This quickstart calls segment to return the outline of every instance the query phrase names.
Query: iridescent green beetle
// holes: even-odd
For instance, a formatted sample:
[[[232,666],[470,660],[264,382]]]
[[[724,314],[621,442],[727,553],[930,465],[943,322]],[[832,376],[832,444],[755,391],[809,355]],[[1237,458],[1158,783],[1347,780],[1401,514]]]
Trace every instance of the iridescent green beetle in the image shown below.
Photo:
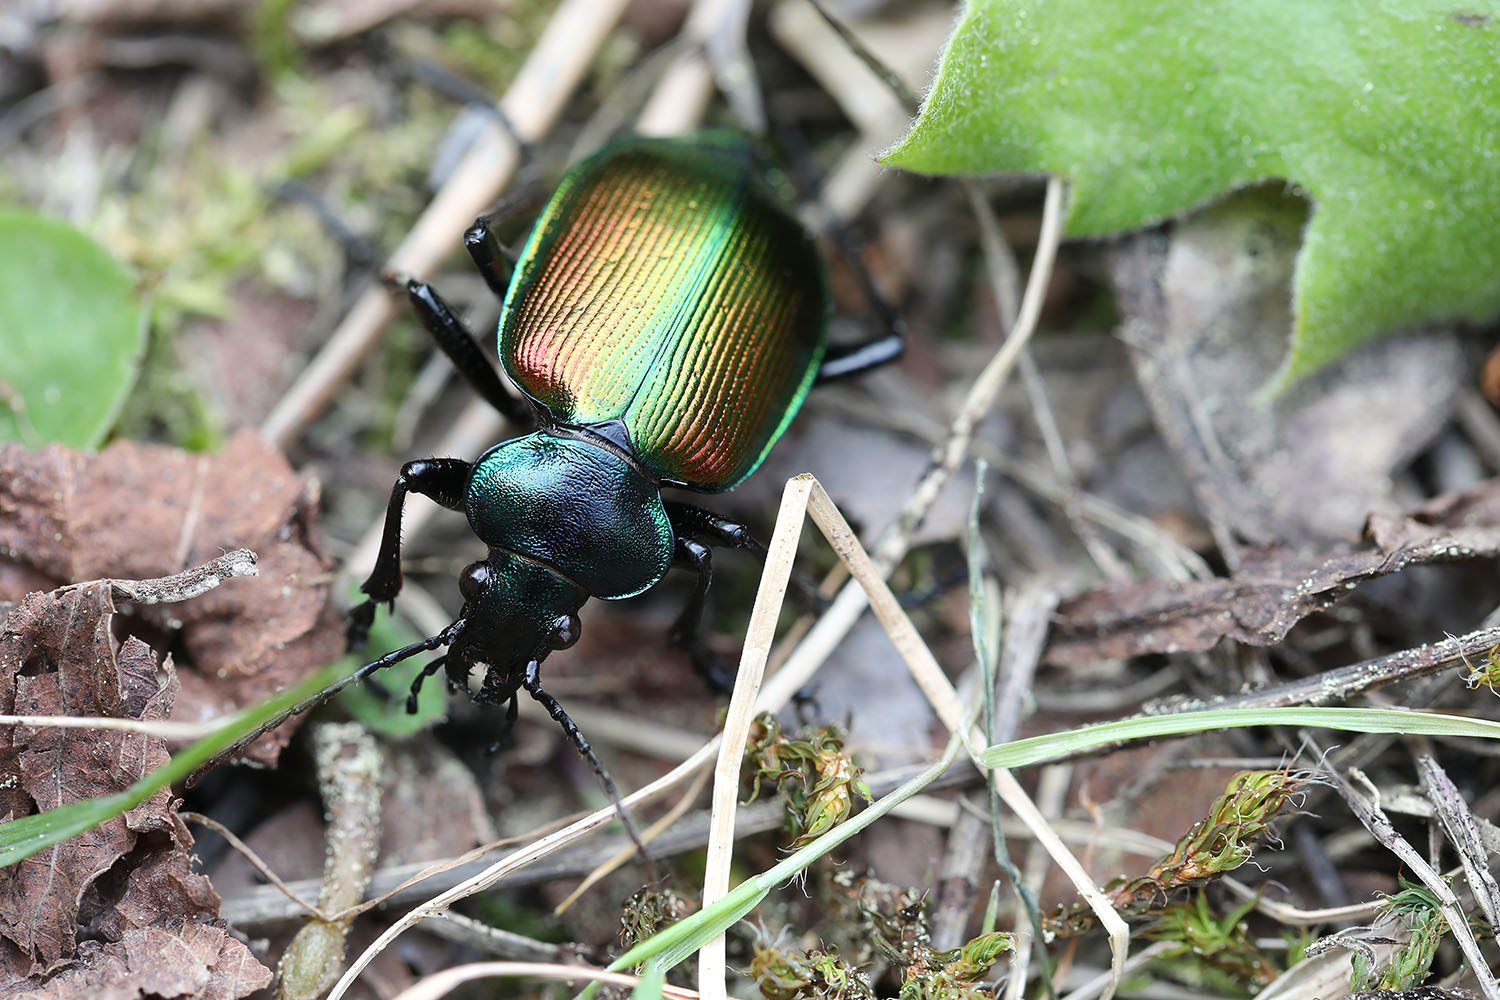
[[[351,681],[420,651],[449,646],[414,682],[411,708],[422,679],[445,667],[449,680],[480,703],[508,703],[507,729],[521,689],[542,703],[604,776],[585,739],[539,682],[539,664],[551,651],[571,646],[579,636],[578,610],[590,596],[613,601],[645,592],[675,564],[697,572],[698,586],[670,632],[673,642],[689,650],[699,671],[714,679],[718,668],[697,633],[712,569],[707,543],[763,550],[743,527],[700,508],[661,498],[662,485],[707,493],[729,490],[753,472],[788,425],[813,385],[893,360],[903,349],[900,330],[852,348],[831,350],[826,339],[830,300],[823,260],[749,140],[717,130],[676,139],[633,138],[617,142],[571,169],[543,209],[512,273],[486,217],[466,233],[466,245],[490,287],[505,298],[499,326],[499,358],[523,401],[508,393],[468,332],[429,285],[410,281],[406,288],[424,324],[476,390],[512,420],[535,419],[536,432],[492,446],[474,462],[439,457],[406,463],[393,487],[377,564],[361,588],[369,599],[352,614],[350,640],[363,640],[378,603],[393,601],[401,587],[400,526],[404,497],[413,491],[466,514],[489,555],[462,571],[462,614],[447,630],[363,667]]]

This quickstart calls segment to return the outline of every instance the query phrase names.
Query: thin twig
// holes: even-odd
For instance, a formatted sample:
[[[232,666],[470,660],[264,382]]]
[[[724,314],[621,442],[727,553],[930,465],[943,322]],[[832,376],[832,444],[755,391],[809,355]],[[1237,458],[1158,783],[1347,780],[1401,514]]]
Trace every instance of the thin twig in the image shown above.
[[[1425,792],[1458,856],[1475,900],[1484,914],[1493,936],[1500,921],[1500,888],[1489,868],[1488,853],[1475,818],[1460,793],[1446,773],[1431,755],[1421,753],[1416,760]]]
[[[1212,709],[1252,709],[1306,705],[1314,706],[1347,699],[1355,695],[1397,683],[1431,675],[1461,663],[1468,657],[1481,658],[1500,642],[1500,626],[1476,630],[1463,636],[1422,645],[1260,690],[1208,700],[1194,700],[1174,703],[1173,712]]]
[[[628,988],[635,987],[640,978],[630,974],[611,972],[592,967],[532,962],[486,962],[458,966],[430,976],[396,995],[395,1000],[438,1000],[462,984],[479,979],[496,977],[535,978],[566,982],[589,981]],[[680,1000],[692,1000],[700,995],[694,991],[664,983],[661,989],[662,995]]]
[[[1461,909],[1457,898],[1447,880],[1430,866],[1417,850],[1398,833],[1377,803],[1363,797],[1337,769],[1329,768],[1324,772],[1334,784],[1350,809],[1375,839],[1397,856],[1439,901],[1440,910],[1487,1000],[1500,1000],[1500,987],[1478,947],[1467,918]],[[1304,731],[1303,738],[1310,746],[1316,746],[1310,735]]]
[[[203,814],[191,811],[182,811],[178,813],[184,821],[200,825],[219,835],[235,850],[241,854],[251,866],[288,900],[301,910],[315,918],[326,919],[327,915],[315,905],[307,902],[303,896],[281,879],[271,866],[230,829],[217,821]]]
[[[499,106],[523,140],[538,141],[552,127],[624,8],[626,0],[566,0],[558,8]],[[457,236],[470,222],[493,203],[518,166],[519,154],[512,139],[496,124],[491,124],[439,191],[387,263],[390,270],[419,277],[429,275],[458,244]],[[398,310],[397,300],[382,284],[374,283],[360,297],[333,334],[264,421],[261,432],[271,442],[283,448],[312,420],[347,380]]]
[[[113,600],[126,601],[139,604],[174,603],[192,599],[214,589],[226,580],[234,577],[258,575],[257,555],[248,548],[237,548],[207,562],[166,577],[138,581],[109,579]],[[78,584],[72,586],[85,587],[90,584]]]
[[[424,927],[435,935],[504,960],[528,962],[563,963],[569,956],[569,949],[559,945],[541,941],[479,921],[451,911],[435,914]],[[633,848],[628,848],[623,852],[627,858],[634,855]]]
[[[215,732],[234,720],[234,716],[217,717],[199,722],[190,722],[163,720],[156,721],[102,717],[0,715],[0,726],[22,726],[40,728],[84,729],[138,733],[174,741],[195,741]]]

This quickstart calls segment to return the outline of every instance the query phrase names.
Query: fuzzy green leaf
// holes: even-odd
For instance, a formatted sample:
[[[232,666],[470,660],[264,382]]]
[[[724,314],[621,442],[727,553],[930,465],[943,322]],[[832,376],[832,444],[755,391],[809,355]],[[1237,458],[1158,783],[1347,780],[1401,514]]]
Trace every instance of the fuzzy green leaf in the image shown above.
[[[1315,0],[1166,0],[1148,5],[1077,0],[972,0],[942,56],[934,85],[912,130],[882,160],[928,174],[1040,172],[1064,176],[1074,184],[1066,232],[1094,237],[1150,225],[1255,181],[1279,177],[1303,189],[1315,203],[1295,272],[1294,342],[1277,383],[1311,372],[1374,335],[1444,317],[1483,320],[1500,312],[1500,5],[1494,1],[1394,0],[1355,4]]]
[[[66,223],[25,211],[0,211],[0,386],[0,440],[18,440],[32,448],[51,441],[82,449],[98,446],[110,428],[133,382],[145,342],[145,327],[131,274],[102,247]]]

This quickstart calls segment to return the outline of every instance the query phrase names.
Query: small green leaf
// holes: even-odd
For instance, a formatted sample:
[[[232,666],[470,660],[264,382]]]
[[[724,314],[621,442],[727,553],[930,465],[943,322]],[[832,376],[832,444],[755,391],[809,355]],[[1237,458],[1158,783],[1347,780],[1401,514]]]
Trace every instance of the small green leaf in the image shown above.
[[[424,658],[412,658],[381,671],[375,678],[391,695],[389,701],[373,690],[368,682],[349,687],[336,696],[335,701],[372,732],[389,737],[411,735],[444,717],[447,703],[447,678],[441,673],[426,680],[418,697],[418,710],[414,715],[406,712],[406,701],[412,682],[428,663]],[[378,613],[365,648],[375,654],[405,646],[421,637],[389,615]],[[341,660],[343,674],[352,673],[366,662],[367,658],[347,656]]]
[[[1146,6],[1085,0],[972,0],[942,56],[935,83],[912,130],[882,159],[924,173],[1046,172],[1074,182],[1066,232],[1092,237],[1147,226],[1259,180],[1281,178],[1307,191],[1315,204],[1296,269],[1293,344],[1278,383],[1312,372],[1375,334],[1445,317],[1484,320],[1500,311],[1500,16],[1497,1],[1395,0],[1357,4],[1295,0],[1165,0]]]
[[[136,806],[167,786],[181,780],[265,722],[306,698],[327,687],[341,676],[336,665],[331,665],[310,676],[300,683],[242,713],[223,727],[173,756],[168,763],[120,792],[96,798],[74,802],[40,813],[0,823],[0,868],[12,865],[37,852],[60,843]]]
[[[32,448],[51,441],[86,450],[99,444],[110,429],[133,382],[145,344],[143,312],[135,296],[133,276],[102,247],[64,222],[25,211],[0,210],[0,385],[0,440],[18,440]]]

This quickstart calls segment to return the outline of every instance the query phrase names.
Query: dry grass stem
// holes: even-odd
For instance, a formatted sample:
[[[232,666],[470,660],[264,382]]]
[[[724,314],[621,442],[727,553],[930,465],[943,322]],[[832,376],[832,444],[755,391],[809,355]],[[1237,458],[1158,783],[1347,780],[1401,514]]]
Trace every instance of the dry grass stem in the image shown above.
[[[624,0],[563,0],[499,106],[524,140],[534,141],[547,134],[625,7]],[[513,140],[493,123],[477,141],[398,248],[390,256],[387,267],[398,273],[425,277],[455,248],[456,237],[497,198],[520,162]],[[265,438],[285,448],[345,383],[397,311],[397,301],[382,285],[374,284],[365,291],[337,329],[261,425]]]
[[[395,1000],[438,1000],[462,984],[480,979],[502,977],[543,979],[564,982],[589,981],[632,989],[640,980],[636,976],[589,967],[560,964],[528,962],[487,962],[458,966],[428,977],[396,995]],[[676,1000],[691,1000],[699,996],[698,992],[664,984],[661,995]]]

